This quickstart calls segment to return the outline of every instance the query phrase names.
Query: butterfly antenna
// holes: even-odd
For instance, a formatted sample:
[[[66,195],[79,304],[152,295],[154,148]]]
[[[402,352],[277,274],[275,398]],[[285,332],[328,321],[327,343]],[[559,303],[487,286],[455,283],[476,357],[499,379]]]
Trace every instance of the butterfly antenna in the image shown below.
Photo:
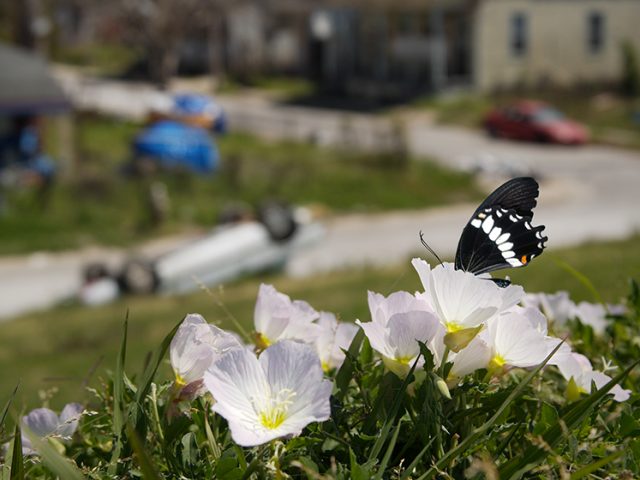
[[[437,254],[427,243],[424,239],[424,235],[422,231],[420,231],[419,234],[422,245],[438,260],[439,264],[443,264],[442,260],[440,258]]]

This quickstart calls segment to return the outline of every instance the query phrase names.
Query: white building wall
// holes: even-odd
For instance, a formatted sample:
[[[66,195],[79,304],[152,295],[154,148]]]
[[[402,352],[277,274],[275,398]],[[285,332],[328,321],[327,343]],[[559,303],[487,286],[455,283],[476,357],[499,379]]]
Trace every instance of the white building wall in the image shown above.
[[[632,42],[640,56],[640,0],[479,0],[474,22],[473,50],[474,62],[474,84],[480,91],[524,85],[534,86],[546,81],[561,86],[568,86],[579,83],[613,82],[619,79],[622,71],[621,43],[625,40]],[[518,12],[526,15],[528,27],[528,48],[526,53],[518,58],[513,54],[510,43],[512,16]],[[602,49],[595,53],[590,51],[588,41],[588,19],[591,12],[600,12],[604,19],[604,41]]]

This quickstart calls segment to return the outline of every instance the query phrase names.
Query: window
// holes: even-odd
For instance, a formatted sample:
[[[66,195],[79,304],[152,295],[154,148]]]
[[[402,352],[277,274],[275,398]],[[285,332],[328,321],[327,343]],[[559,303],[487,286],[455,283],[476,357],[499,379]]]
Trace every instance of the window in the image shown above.
[[[519,12],[512,15],[511,19],[510,38],[510,46],[512,54],[517,57],[523,56],[527,53],[528,45],[528,25],[527,18],[524,13]]]
[[[599,12],[591,12],[587,18],[587,47],[591,53],[598,53],[604,48],[604,30],[605,18],[603,14]]]

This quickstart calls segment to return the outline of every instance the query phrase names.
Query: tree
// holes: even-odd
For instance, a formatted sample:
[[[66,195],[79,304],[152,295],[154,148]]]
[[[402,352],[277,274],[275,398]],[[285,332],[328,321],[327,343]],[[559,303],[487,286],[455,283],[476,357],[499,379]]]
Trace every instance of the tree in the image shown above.
[[[223,20],[231,0],[121,0],[117,15],[127,41],[144,49],[148,61],[151,80],[163,87],[178,68],[179,49],[182,42],[197,30],[206,31],[210,39],[210,46],[217,46],[219,50],[223,42]],[[216,66],[218,71],[222,69],[219,52],[214,56],[216,60],[210,62]]]

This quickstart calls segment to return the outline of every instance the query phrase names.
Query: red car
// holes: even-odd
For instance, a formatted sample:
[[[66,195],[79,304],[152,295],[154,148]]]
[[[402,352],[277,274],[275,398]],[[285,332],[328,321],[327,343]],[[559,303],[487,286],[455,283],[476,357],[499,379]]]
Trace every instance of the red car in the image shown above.
[[[488,114],[484,121],[484,125],[490,136],[532,141],[577,145],[586,143],[588,139],[588,131],[583,125],[568,119],[560,112],[541,102],[531,101],[521,101],[505,107],[496,109]]]

